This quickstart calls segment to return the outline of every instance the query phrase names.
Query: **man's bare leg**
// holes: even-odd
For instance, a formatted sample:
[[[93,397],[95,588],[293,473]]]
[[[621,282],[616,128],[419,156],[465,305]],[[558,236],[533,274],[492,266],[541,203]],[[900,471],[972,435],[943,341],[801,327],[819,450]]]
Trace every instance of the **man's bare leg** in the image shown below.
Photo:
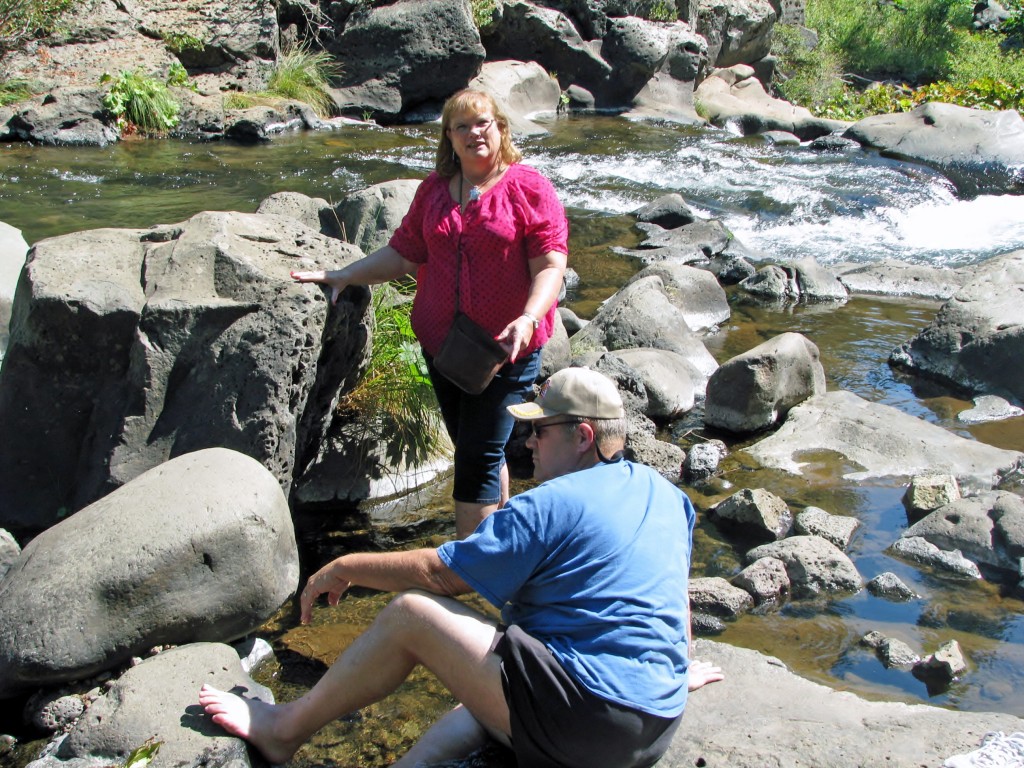
[[[491,736],[467,709],[459,705],[427,730],[416,744],[399,760],[393,764],[393,768],[416,768],[417,766],[430,765],[466,757],[482,747],[491,740]]]
[[[200,703],[215,722],[231,734],[247,739],[273,764],[284,762],[321,727],[337,718],[384,698],[400,685],[418,663],[430,669],[485,729],[507,739],[510,732],[508,707],[501,686],[499,657],[490,652],[496,630],[493,623],[456,600],[412,590],[397,596],[358,639],[344,651],[312,690],[297,700],[280,705],[269,705],[204,686],[200,693]]]

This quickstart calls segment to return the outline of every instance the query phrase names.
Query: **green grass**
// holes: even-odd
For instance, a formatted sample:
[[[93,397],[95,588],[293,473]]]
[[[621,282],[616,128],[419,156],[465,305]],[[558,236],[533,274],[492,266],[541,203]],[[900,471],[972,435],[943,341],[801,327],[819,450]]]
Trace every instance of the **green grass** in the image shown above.
[[[0,81],[0,106],[6,106],[29,98],[35,94],[30,83],[26,80],[18,78]]]
[[[61,17],[82,0],[0,0],[0,56],[11,50],[15,50],[25,43],[51,31],[57,26]]]
[[[798,28],[777,24],[772,48],[780,63],[774,88],[781,97],[806,107],[819,116],[852,121],[869,115],[909,110],[925,101],[942,101],[969,107],[995,109],[1020,109],[1024,104],[1024,51],[1008,43],[1008,35],[989,32],[977,33],[970,29],[973,6],[965,0],[901,0],[888,4],[858,0],[808,0],[807,26],[818,31],[818,47],[809,49]]]
[[[339,67],[326,51],[313,51],[303,47],[299,47],[283,53],[277,62],[277,66],[268,83],[267,95],[301,101],[310,105],[316,113],[322,117],[330,116],[333,106],[333,100],[329,93],[331,79],[340,73]]]
[[[117,78],[105,75],[101,82],[113,83],[103,100],[103,105],[116,117],[118,126],[123,134],[138,132],[146,134],[162,134],[177,125],[180,106],[168,90],[164,83],[137,70],[120,72]]]
[[[448,445],[447,436],[421,351],[411,327],[410,314],[415,286],[394,283],[374,286],[372,306],[374,316],[372,352],[367,370],[357,386],[345,397],[339,407],[359,414],[358,422],[366,428],[363,436],[372,443],[381,442],[387,444],[389,452],[385,459],[388,466],[413,465],[435,456]]]

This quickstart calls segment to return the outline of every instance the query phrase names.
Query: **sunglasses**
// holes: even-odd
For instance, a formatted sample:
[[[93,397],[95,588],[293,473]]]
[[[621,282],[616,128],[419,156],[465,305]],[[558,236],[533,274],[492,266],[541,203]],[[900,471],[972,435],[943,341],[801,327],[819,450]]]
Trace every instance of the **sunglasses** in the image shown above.
[[[572,425],[577,426],[582,422],[579,420],[562,420],[564,421],[550,422],[545,424],[539,425],[534,422],[530,424],[532,436],[537,439],[541,439],[544,430],[550,427],[565,425]]]

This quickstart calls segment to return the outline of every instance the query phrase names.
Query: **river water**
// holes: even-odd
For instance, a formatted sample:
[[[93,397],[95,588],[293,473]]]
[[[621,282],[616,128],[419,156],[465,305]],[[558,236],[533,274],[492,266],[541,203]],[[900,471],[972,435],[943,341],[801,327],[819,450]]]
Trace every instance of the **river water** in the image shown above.
[[[961,201],[946,180],[928,169],[860,151],[833,154],[768,145],[721,131],[611,117],[562,118],[549,124],[550,134],[521,142],[525,156],[554,182],[571,217],[570,265],[581,275],[580,287],[568,305],[588,317],[639,267],[610,247],[634,248],[640,239],[629,213],[667,192],[679,192],[699,215],[719,217],[748,249],[767,261],[814,257],[822,264],[893,259],[939,266],[966,266],[1024,246],[1024,197],[987,196]],[[899,484],[852,485],[840,479],[843,468],[824,463],[807,477],[763,472],[733,461],[717,484],[687,491],[700,511],[742,487],[768,487],[797,510],[809,504],[856,517],[863,523],[848,552],[866,579],[893,570],[923,597],[895,604],[864,593],[835,600],[794,603],[767,615],[749,615],[730,625],[718,639],[775,654],[803,676],[872,697],[929,703],[964,710],[1024,713],[1024,603],[986,582],[953,581],[890,558],[884,551],[907,525]],[[434,126],[383,128],[361,126],[329,133],[284,135],[259,146],[168,141],[127,142],[106,148],[52,148],[9,145],[0,149],[0,219],[22,230],[27,241],[98,227],[138,227],[180,221],[202,210],[254,211],[262,198],[288,189],[337,203],[346,193],[393,178],[423,178],[432,166]],[[1024,418],[967,428],[955,419],[970,403],[941,388],[895,375],[886,362],[889,352],[930,322],[938,302],[857,298],[840,307],[795,307],[781,312],[735,302],[733,316],[706,344],[720,363],[783,331],[800,331],[819,346],[830,389],[843,388],[992,445],[1024,451]],[[292,764],[385,765],[451,702],[429,675],[419,675],[394,699],[328,728]],[[265,674],[281,699],[300,693],[385,603],[387,597],[361,592],[346,598],[338,609],[320,609],[311,628],[296,627],[293,606],[287,606],[265,628],[282,660]],[[968,674],[944,690],[932,690],[904,670],[887,670],[856,641],[870,629],[901,639],[925,655],[950,638],[958,640],[970,662]],[[732,576],[741,566],[739,552],[705,520],[696,531],[694,574]],[[424,516],[449,516],[448,489],[442,487],[421,511]],[[681,445],[693,438],[678,430]]]

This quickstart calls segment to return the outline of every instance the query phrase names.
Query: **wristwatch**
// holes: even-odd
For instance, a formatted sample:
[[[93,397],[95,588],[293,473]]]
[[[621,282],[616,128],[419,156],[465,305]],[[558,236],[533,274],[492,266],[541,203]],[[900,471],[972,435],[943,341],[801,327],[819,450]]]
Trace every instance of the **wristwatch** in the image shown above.
[[[523,312],[521,316],[527,318],[532,322],[534,331],[538,329],[539,325],[539,321],[536,317],[531,314],[527,312]]]

